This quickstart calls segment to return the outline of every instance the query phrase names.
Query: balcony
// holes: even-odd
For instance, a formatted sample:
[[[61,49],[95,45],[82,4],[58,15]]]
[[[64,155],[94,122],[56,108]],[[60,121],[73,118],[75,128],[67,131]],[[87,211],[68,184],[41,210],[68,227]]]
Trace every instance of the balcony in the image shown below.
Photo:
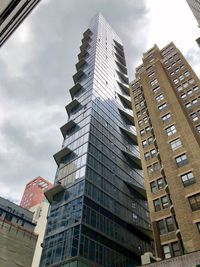
[[[119,81],[117,81],[118,84],[123,91],[129,96],[130,94],[128,85],[123,83]]]
[[[131,124],[136,125],[134,123],[134,119],[133,114],[132,114],[128,112],[124,109],[120,107],[118,107],[119,112],[128,119],[131,123]]]
[[[136,132],[134,133],[128,130],[123,127],[119,126],[120,130],[124,133],[129,137],[137,144],[137,139]]]
[[[87,43],[83,43],[80,47],[81,52],[83,52],[83,51],[88,49],[89,47],[90,49],[90,45]]]
[[[77,125],[73,120],[69,120],[68,122],[61,127],[60,128],[62,134],[65,139],[65,137],[68,131]]]
[[[130,110],[132,107],[131,102],[131,98],[128,96],[124,96],[126,95],[120,94],[118,91],[117,93],[120,98],[128,107]]]
[[[136,155],[129,151],[123,149],[121,150],[123,154],[132,160],[133,162],[137,164],[139,168],[143,167],[141,166],[141,162],[140,157],[139,159]]]
[[[118,71],[116,71],[118,75],[120,78],[121,81],[122,79],[122,82],[128,85],[129,81],[129,80],[127,76],[128,75],[125,75]]]
[[[65,156],[69,155],[72,151],[73,150],[71,150],[67,147],[65,147],[63,148],[55,154],[53,155],[54,159],[56,162],[59,167],[59,165],[60,163],[62,158]]]
[[[85,65],[87,64],[86,60],[83,58],[81,58],[77,64],[74,66],[76,66],[76,70],[79,71],[79,69],[80,69]]]
[[[118,54],[119,55],[124,58],[125,58],[125,55],[123,50],[116,46],[114,46],[116,51]]]
[[[120,43],[115,40],[114,41],[115,45],[120,49],[123,51],[123,47]]]
[[[92,40],[90,36],[89,35],[85,35],[82,39],[82,41],[81,39],[82,43],[86,43],[87,41],[87,43],[91,41]]]
[[[88,28],[83,34],[84,37],[88,35],[91,35],[92,33],[92,31]]]
[[[82,58],[86,58],[84,57],[89,56],[89,53],[85,50],[84,50],[78,54],[78,59],[80,60]]]
[[[44,192],[44,194],[50,204],[52,203],[54,196],[63,191],[64,190],[66,189],[60,184],[55,184],[53,187],[48,190]]]
[[[115,55],[117,59],[120,63],[126,67],[126,63],[125,59],[121,56],[119,54],[115,53]]]
[[[80,103],[77,99],[73,99],[65,108],[67,112],[68,116],[69,116],[69,115],[72,110],[73,109],[79,105],[80,105]]]
[[[116,63],[120,71],[124,73],[126,76],[127,74],[127,68],[118,61],[116,61]]]
[[[69,89],[72,99],[74,98],[75,94],[83,88],[81,84],[80,83],[76,83],[70,90]]]
[[[146,200],[147,200],[147,196],[145,188],[143,188],[131,182],[124,181],[125,183],[126,184],[131,187],[131,188],[137,192],[141,195],[142,195],[142,197]]]
[[[75,83],[77,83],[80,79],[81,78],[84,76],[85,76],[85,72],[81,69],[79,70],[78,70],[76,74],[73,75],[74,84]]]

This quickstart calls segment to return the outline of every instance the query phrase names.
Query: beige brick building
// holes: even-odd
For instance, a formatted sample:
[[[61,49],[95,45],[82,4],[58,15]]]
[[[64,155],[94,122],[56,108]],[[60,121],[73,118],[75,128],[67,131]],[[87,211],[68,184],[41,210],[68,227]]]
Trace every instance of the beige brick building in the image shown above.
[[[136,69],[136,78],[130,85],[132,101],[136,128],[138,133],[138,141],[141,153],[142,166],[144,172],[146,188],[154,235],[156,248],[156,256],[163,258],[169,258],[198,250],[200,250],[200,137],[200,81],[186,60],[172,42],[161,50],[156,45],[143,55],[143,64]]]

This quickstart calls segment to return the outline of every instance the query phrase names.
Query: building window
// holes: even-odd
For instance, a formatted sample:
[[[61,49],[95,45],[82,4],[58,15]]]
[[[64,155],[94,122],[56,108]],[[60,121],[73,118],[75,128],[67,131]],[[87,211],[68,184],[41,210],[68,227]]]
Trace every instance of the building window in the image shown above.
[[[188,163],[188,160],[186,154],[183,154],[179,156],[175,158],[175,160],[178,168],[179,167],[183,166]]]
[[[171,258],[170,246],[169,245],[166,245],[162,246],[163,250],[164,258],[166,259]]]
[[[181,98],[184,99],[188,96],[184,93],[184,94],[181,95]]]
[[[183,183],[183,184],[185,187],[190,185],[194,183],[195,183],[195,178],[191,170],[190,172],[186,173],[182,175],[181,174],[181,179]]]
[[[163,100],[164,100],[164,98],[163,94],[161,94],[155,98],[157,102],[158,103]]]
[[[191,75],[190,74],[187,70],[184,74],[186,78],[187,77]]]
[[[146,161],[150,159],[150,153],[148,152],[147,151],[144,155]]]
[[[200,134],[200,125],[199,125],[197,126],[196,127],[197,130]]]
[[[161,210],[161,208],[160,199],[155,199],[157,200],[153,200],[154,208],[156,212]]]
[[[191,103],[190,102],[184,105],[186,106],[184,107],[188,108],[188,109],[192,107]]]
[[[181,147],[182,147],[182,143],[180,139],[178,138],[170,142],[171,148],[173,151]]]
[[[178,242],[175,242],[171,244],[172,250],[174,256],[180,256],[181,254],[181,252]]]
[[[157,191],[157,186],[155,181],[154,181],[150,183],[151,192],[154,193],[158,192]]]
[[[172,217],[169,217],[165,219],[167,228],[167,231],[170,232],[174,231],[174,225]]]
[[[142,120],[139,120],[138,123],[139,127],[143,126],[142,125]]]
[[[194,114],[191,114],[191,117],[194,122],[198,120],[198,115],[196,113],[192,113]]]
[[[157,78],[156,80],[155,78],[152,82],[151,80],[151,85],[153,86],[157,84],[158,82]]]
[[[159,178],[157,181],[158,187],[159,190],[163,189],[165,185],[164,179],[163,178]]]
[[[165,129],[167,135],[170,136],[176,133],[176,130],[175,125],[171,125],[171,126]]]
[[[171,114],[169,113],[167,114],[162,117],[162,120],[164,123],[169,121],[171,118]]]
[[[155,149],[151,149],[153,150],[150,150],[150,153],[152,158],[156,156],[157,151]]]
[[[161,196],[162,208],[164,209],[169,207],[169,201],[167,196],[163,196],[162,198]]]
[[[144,129],[140,131],[140,135],[143,136],[145,134],[145,130]]]
[[[146,116],[144,119],[143,117],[144,123],[148,123],[148,118]]]
[[[157,222],[157,224],[158,230],[160,235],[162,235],[166,233],[165,225],[163,220],[161,220]]]
[[[181,81],[184,80],[184,76],[182,75],[180,76],[179,77],[180,82]]]
[[[145,147],[147,146],[147,141],[145,140],[143,141],[142,142],[142,146]]]
[[[195,211],[200,209],[200,193],[199,193],[197,194],[196,194],[188,198],[192,211]]]
[[[160,91],[160,86],[157,86],[157,87],[153,89],[153,93],[155,94]]]
[[[179,80],[177,79],[175,79],[173,80],[175,84],[178,84],[179,82]]]
[[[164,110],[167,106],[167,104],[165,103],[159,106],[158,107],[158,108],[160,111]]]
[[[149,137],[148,139],[148,143],[149,145],[153,143],[153,137]]]

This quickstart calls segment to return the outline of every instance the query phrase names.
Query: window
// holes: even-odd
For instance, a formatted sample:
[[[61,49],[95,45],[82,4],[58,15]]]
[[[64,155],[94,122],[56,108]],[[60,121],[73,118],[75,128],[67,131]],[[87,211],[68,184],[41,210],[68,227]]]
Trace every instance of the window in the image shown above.
[[[175,242],[171,244],[172,250],[174,256],[178,256],[181,255],[181,252],[178,242]]]
[[[177,91],[180,92],[184,89],[182,88],[184,87],[180,86],[178,88],[177,86]]]
[[[164,258],[166,259],[171,258],[171,254],[169,245],[166,245],[162,246],[163,250]]]
[[[190,172],[186,173],[182,175],[181,174],[181,179],[183,183],[184,186],[188,186],[194,183],[195,183],[195,178],[191,170]]]
[[[187,88],[189,84],[186,82],[183,84],[184,89],[185,88]]]
[[[147,169],[149,177],[150,176],[152,175],[154,171],[153,166],[148,166]]]
[[[187,70],[184,74],[186,78],[187,77],[191,75],[190,74]]]
[[[153,193],[157,192],[157,186],[155,181],[154,181],[150,183],[151,192]]]
[[[182,147],[182,143],[180,139],[178,138],[170,142],[171,148],[173,151],[181,147]]]
[[[158,230],[160,235],[162,235],[166,233],[165,225],[164,224],[164,220],[161,220],[157,222],[157,224]]]
[[[151,85],[153,86],[157,84],[158,82],[157,78],[156,80],[155,78],[152,82],[151,80]]]
[[[150,158],[150,154],[151,153],[147,152],[144,154],[145,160],[149,160]]]
[[[167,114],[162,117],[162,120],[164,123],[170,120],[171,118],[171,114],[169,113]]]
[[[147,141],[145,139],[143,142],[142,140],[142,145],[143,147],[147,146]]]
[[[159,178],[157,181],[158,187],[159,190],[163,189],[165,185],[164,179],[163,178]]]
[[[145,134],[145,130],[144,129],[140,131],[140,135],[143,136]]]
[[[154,171],[160,171],[160,169],[161,167],[159,162],[157,162],[153,164]]]
[[[165,103],[161,105],[157,108],[161,111],[164,110],[167,106],[167,104]]]
[[[148,123],[148,118],[146,116],[144,119],[143,117],[144,123]]]
[[[188,90],[187,93],[189,95],[190,95],[194,92],[192,90]]]
[[[160,86],[157,86],[157,87],[153,89],[153,93],[155,94],[160,91]]]
[[[192,211],[195,211],[200,209],[200,193],[199,193],[197,194],[196,194],[188,198]]]
[[[175,79],[173,80],[175,84],[179,83],[179,80],[177,79]]]
[[[142,124],[142,120],[139,120],[138,123],[139,126],[143,125]]]
[[[149,137],[148,139],[148,143],[149,145],[153,143],[153,137]]]
[[[161,196],[162,208],[164,209],[169,207],[169,201],[167,196],[163,196],[162,198]]]
[[[181,98],[184,99],[188,96],[184,93],[184,94],[181,95]]]
[[[165,219],[167,228],[167,231],[170,232],[174,231],[174,225],[172,217],[169,217]]]
[[[198,99],[193,99],[192,102],[193,106],[194,105],[198,103]]]
[[[192,105],[189,101],[189,103],[185,104],[185,107],[189,109],[190,107],[191,109]]]
[[[200,126],[199,124],[196,128],[199,133],[200,133]]]
[[[155,98],[157,102],[158,103],[164,99],[164,98],[163,94],[161,94]]]
[[[146,133],[148,133],[150,131],[150,127],[149,126],[145,128]]]
[[[151,149],[153,150],[150,150],[150,153],[152,158],[156,156],[157,151],[155,149]]]
[[[155,199],[157,200],[153,200],[154,208],[156,212],[161,210],[161,208],[160,199]]]
[[[179,77],[180,82],[181,81],[184,80],[184,76],[182,75],[180,76]]]
[[[189,82],[191,84],[195,83],[194,82],[194,79],[190,79]]]
[[[175,125],[171,125],[171,126],[165,129],[167,135],[170,136],[176,133],[176,130]]]
[[[192,113],[194,114],[191,114],[191,117],[193,121],[197,121],[198,119],[198,115],[196,113]]]
[[[179,167],[183,166],[188,163],[188,160],[186,154],[183,154],[179,156],[175,158],[175,160],[178,168]]]

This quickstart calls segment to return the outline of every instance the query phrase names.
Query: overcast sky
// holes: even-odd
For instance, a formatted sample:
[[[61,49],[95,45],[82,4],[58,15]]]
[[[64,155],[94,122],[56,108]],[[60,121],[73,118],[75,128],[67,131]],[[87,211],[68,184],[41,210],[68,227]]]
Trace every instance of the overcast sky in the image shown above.
[[[1,101],[0,112],[0,195],[16,201],[20,200],[26,183],[39,175],[53,182],[56,168],[52,155],[58,151],[62,142],[62,137],[59,128],[66,123],[67,117],[64,106],[70,101],[69,90],[73,86],[72,76],[75,72],[74,66],[77,62],[77,56],[81,42],[82,34],[87,28],[90,18],[96,13],[100,11],[105,17],[118,34],[124,43],[130,79],[134,78],[134,70],[141,62],[142,53],[151,48],[156,42],[160,48],[173,40],[186,57],[196,72],[200,75],[200,50],[195,41],[200,34],[200,30],[185,0],[41,0],[41,2],[3,46],[0,51],[0,97]]]

